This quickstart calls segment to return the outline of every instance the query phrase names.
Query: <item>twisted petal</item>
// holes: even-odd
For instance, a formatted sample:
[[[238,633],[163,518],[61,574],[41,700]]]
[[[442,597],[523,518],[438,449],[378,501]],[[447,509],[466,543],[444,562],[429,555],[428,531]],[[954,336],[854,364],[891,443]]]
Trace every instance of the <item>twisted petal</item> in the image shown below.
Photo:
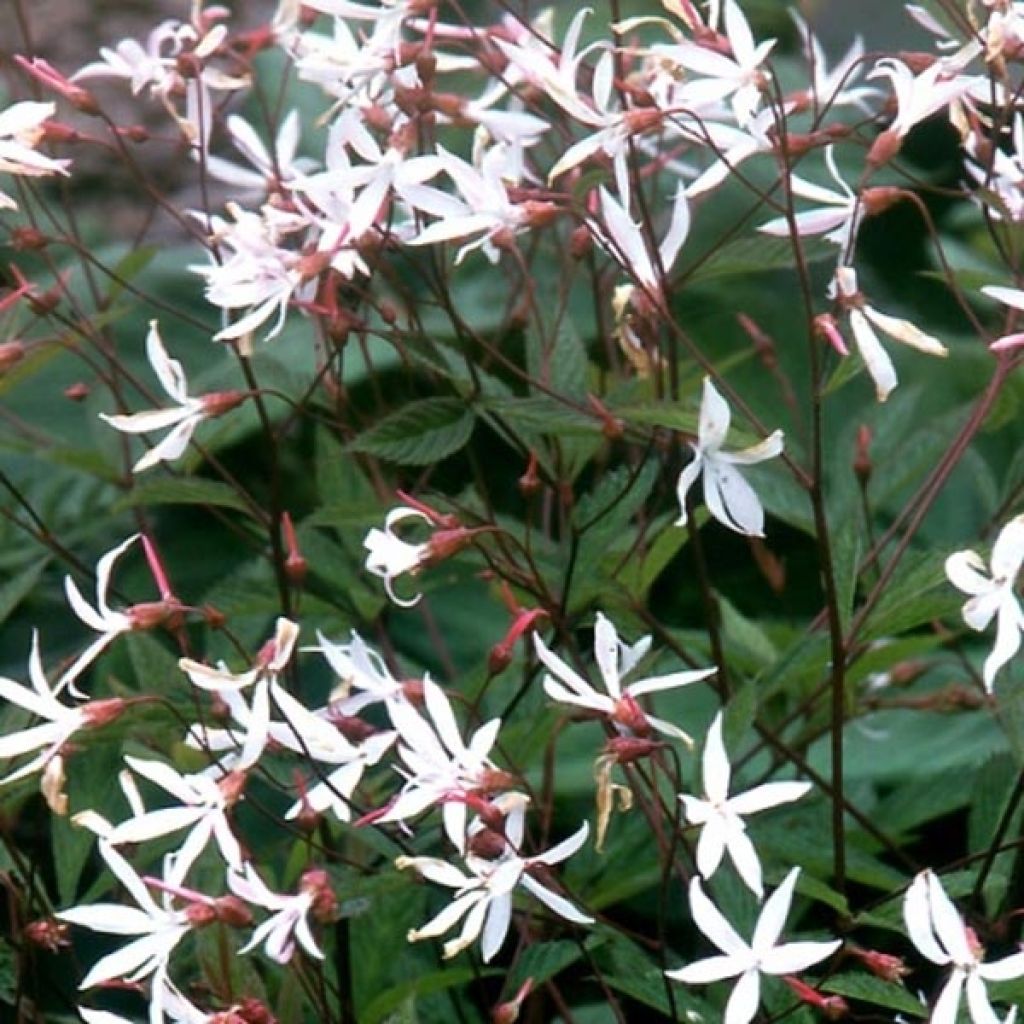
[[[704,482],[704,495],[708,509],[712,516],[724,525],[745,535],[760,537],[764,536],[764,510],[754,490],[734,467],[729,462],[717,457],[706,459]]]

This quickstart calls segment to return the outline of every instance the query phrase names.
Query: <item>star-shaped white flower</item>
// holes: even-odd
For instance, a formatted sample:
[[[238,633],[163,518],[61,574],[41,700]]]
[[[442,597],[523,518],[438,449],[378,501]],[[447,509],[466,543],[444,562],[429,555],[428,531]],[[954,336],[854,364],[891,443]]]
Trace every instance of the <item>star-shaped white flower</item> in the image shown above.
[[[463,740],[449,701],[442,689],[428,678],[423,679],[424,704],[429,721],[407,702],[388,701],[386,707],[399,738],[397,751],[405,767],[400,769],[407,779],[398,796],[377,821],[400,821],[414,817],[433,805],[441,804],[445,833],[460,852],[465,845],[467,810],[464,796],[505,787],[499,784],[509,779],[488,757],[501,725],[500,718],[491,719],[474,731],[467,743]]]
[[[1024,952],[1019,952],[990,963],[982,962],[984,952],[972,930],[966,926],[935,874],[928,869],[917,875],[907,891],[904,902],[904,918],[909,936],[921,954],[934,963],[943,966],[952,965],[953,969],[933,1009],[929,1024],[955,1024],[965,988],[969,1013],[973,1024],[1000,1024],[985,988],[985,981],[1004,981],[1024,976]]]
[[[111,415],[100,413],[100,418],[121,432],[139,434],[166,428],[172,428],[164,438],[141,457],[133,466],[132,473],[139,473],[154,466],[161,461],[172,461],[180,457],[187,447],[197,425],[204,420],[228,411],[244,399],[242,392],[220,392],[191,398],[187,393],[187,382],[181,364],[176,360],[170,358],[163,344],[156,319],[151,320],[146,342],[147,357],[164,391],[176,404],[174,408],[141,412],[129,415]]]
[[[735,467],[739,465],[751,465],[778,456],[783,450],[784,438],[782,430],[776,430],[760,443],[738,452],[725,452],[721,450],[729,430],[731,415],[728,404],[713,385],[710,377],[705,377],[699,417],[697,443],[692,446],[695,457],[682,471],[677,486],[677,494],[681,511],[675,525],[686,525],[688,518],[686,500],[690,488],[700,475],[704,474],[704,497],[710,514],[725,526],[748,536],[764,536],[764,510],[755,492]]]
[[[616,628],[606,616],[597,612],[594,635],[594,654],[607,694],[600,693],[550,650],[537,633],[533,634],[536,654],[551,674],[544,677],[544,691],[554,700],[586,708],[606,716],[620,733],[641,734],[652,728],[692,745],[692,738],[683,730],[669,722],[646,714],[635,700],[642,695],[696,683],[715,673],[715,668],[684,671],[640,679],[623,688],[622,679],[634,669],[650,648],[651,638],[646,636],[631,646],[620,640]]]
[[[179,802],[177,806],[169,806],[137,814],[112,828],[105,838],[113,845],[142,842],[189,828],[189,834],[175,854],[165,880],[170,884],[181,885],[191,867],[213,837],[228,867],[241,871],[243,860],[242,848],[234,835],[227,815],[229,810],[240,797],[245,775],[235,772],[218,779],[202,774],[183,775],[170,766],[158,761],[126,756],[125,761],[133,771],[163,789]]]
[[[54,159],[35,151],[35,147],[43,138],[43,123],[55,113],[55,103],[45,102],[25,101],[14,104],[0,113],[0,172],[28,176],[46,176],[58,173],[67,175],[71,161],[66,159]],[[16,202],[0,190],[0,209],[17,209]]]
[[[41,753],[14,771],[0,778],[0,787],[29,775],[48,764],[75,733],[82,729],[112,721],[124,710],[125,701],[120,698],[92,700],[75,707],[67,707],[57,699],[57,687],[51,688],[44,672],[40,655],[38,632],[33,631],[32,647],[29,660],[30,689],[4,677],[0,677],[0,700],[20,707],[44,721],[0,738],[0,759],[12,758],[44,747]]]
[[[136,628],[136,619],[128,612],[116,611],[109,606],[107,595],[115,561],[139,538],[137,533],[103,555],[96,564],[96,608],[90,606],[71,577],[65,576],[65,592],[73,611],[86,626],[100,634],[64,673],[55,688],[57,692],[66,685],[75,696],[84,696],[75,688],[75,681],[81,673],[119,635]]]
[[[1024,615],[1014,589],[1024,557],[1024,515],[1016,517],[1002,528],[993,546],[990,562],[991,577],[986,577],[984,561],[973,550],[963,550],[948,556],[945,565],[946,574],[954,586],[971,596],[962,609],[964,622],[978,632],[986,629],[994,616],[997,620],[995,644],[983,667],[983,678],[987,692],[992,692],[995,677],[999,670],[1014,657],[1021,645],[1021,632],[1024,628]]]
[[[422,927],[408,932],[409,942],[439,936],[450,930],[460,919],[465,918],[460,936],[444,944],[444,958],[456,955],[481,936],[481,956],[488,963],[504,943],[511,920],[513,890],[520,886],[562,918],[578,924],[593,924],[593,918],[581,912],[567,899],[548,888],[531,875],[530,870],[537,865],[552,865],[568,859],[583,845],[590,832],[585,821],[574,834],[543,853],[525,858],[518,852],[522,843],[526,798],[518,794],[509,794],[510,812],[505,822],[506,848],[496,860],[470,855],[465,860],[467,874],[442,859],[427,857],[399,857],[395,865],[401,869],[412,867],[429,880],[456,890],[454,901]]]
[[[104,956],[94,964],[80,984],[81,990],[123,977],[127,982],[136,982],[150,975],[165,973],[171,953],[191,928],[187,911],[170,909],[170,898],[166,894],[161,906],[155,901],[141,878],[121,855],[108,841],[101,839],[97,847],[111,871],[135,901],[136,907],[105,903],[70,908],[57,914],[60,919],[100,932],[138,937],[118,950]]]
[[[784,781],[764,784],[732,797],[728,796],[731,771],[723,740],[723,717],[720,711],[708,731],[702,761],[705,800],[683,793],[680,798],[684,805],[687,819],[691,824],[703,826],[697,845],[696,860],[699,872],[706,879],[712,877],[726,851],[744,882],[760,898],[763,894],[761,866],[754,846],[747,835],[742,816],[799,799],[812,788],[809,783]]]
[[[785,975],[798,973],[828,957],[841,945],[841,941],[777,944],[788,914],[799,869],[794,867],[764,905],[749,944],[740,937],[703,891],[699,878],[693,878],[690,887],[690,907],[693,918],[699,929],[723,953],[665,973],[668,977],[686,984],[706,984],[733,977],[739,977],[727,1004],[723,1024],[749,1024],[757,1012],[760,1001],[760,974]]]
[[[249,903],[261,906],[273,912],[271,917],[256,928],[250,940],[239,952],[244,954],[262,943],[268,957],[280,964],[288,963],[293,956],[297,943],[312,957],[323,960],[325,956],[318,946],[312,933],[308,918],[318,894],[318,886],[307,883],[305,876],[296,895],[286,896],[273,892],[259,876],[250,863],[246,863],[242,871],[229,871],[227,880],[232,892]],[[307,875],[323,875],[318,871],[311,871]]]

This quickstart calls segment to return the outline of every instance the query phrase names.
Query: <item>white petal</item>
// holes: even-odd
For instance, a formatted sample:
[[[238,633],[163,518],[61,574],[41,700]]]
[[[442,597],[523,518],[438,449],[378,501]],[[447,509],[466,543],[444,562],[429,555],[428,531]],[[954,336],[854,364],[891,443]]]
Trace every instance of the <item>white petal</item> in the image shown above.
[[[594,655],[607,690],[614,699],[621,698],[621,689],[619,679],[619,643],[617,631],[612,623],[602,613],[597,612],[594,637]]]
[[[708,730],[702,758],[702,770],[704,789],[709,801],[714,804],[721,804],[727,799],[731,776],[731,768],[724,745],[723,734],[723,713],[719,711]]]
[[[753,488],[730,463],[716,457],[706,459],[704,479],[704,497],[709,511],[714,518],[729,528],[746,535],[760,537],[764,536],[764,510]]]
[[[704,461],[703,457],[698,449],[694,449],[694,458],[681,472],[677,485],[677,497],[680,507],[680,515],[674,523],[678,526],[685,526],[688,520],[687,503],[687,497],[690,489],[700,474],[704,466]]]
[[[748,970],[739,979],[731,994],[727,1004],[723,1024],[749,1024],[756,1014],[760,1003],[760,979],[757,970]]]
[[[841,945],[841,939],[828,942],[797,942],[776,947],[765,953],[761,960],[761,969],[766,973],[776,975],[797,974],[832,955]]]
[[[490,902],[481,938],[481,954],[484,962],[489,962],[499,950],[506,937],[511,919],[512,897],[507,893],[497,897]]]
[[[993,547],[991,558],[992,576],[998,579],[1014,580],[1019,573],[1024,556],[1024,516],[1017,516],[1003,527],[998,536]]]
[[[961,970],[955,969],[943,989],[933,1009],[929,1024],[956,1024],[965,975]]]
[[[717,673],[717,668],[713,667],[705,669],[684,671],[639,680],[626,687],[626,692],[630,695],[636,697],[651,693],[689,685],[703,680]]]
[[[719,866],[725,850],[726,840],[726,831],[720,818],[713,810],[711,815],[705,824],[698,839],[696,851],[696,865],[702,877],[706,879],[711,878]]]
[[[950,963],[950,955],[938,945],[933,930],[929,896],[928,871],[918,874],[908,888],[904,898],[903,911],[904,920],[910,939],[921,954],[934,963],[941,965]]]
[[[1006,957],[1000,960],[980,965],[977,972],[988,981],[1004,981],[1024,976],[1024,951]]]
[[[1015,656],[1021,645],[1021,626],[1022,620],[1020,608],[1013,592],[1007,589],[1003,595],[999,605],[995,644],[983,667],[983,680],[989,693],[993,691],[995,677],[999,670]]]
[[[936,937],[955,963],[963,964],[972,963],[976,958],[972,953],[968,942],[963,920],[942,886],[941,882],[935,874],[929,871],[926,876],[931,917]]]
[[[751,945],[756,954],[761,955],[775,946],[782,931],[789,911],[796,882],[800,872],[800,868],[793,868],[764,904],[755,929]]]
[[[699,880],[695,877],[690,884],[690,909],[694,920],[701,932],[723,952],[732,957],[738,958],[745,963],[751,956],[751,950],[711,901],[704,892]]]
[[[726,848],[741,878],[747,886],[760,900],[763,896],[762,873],[759,859],[755,847],[743,828],[730,831],[726,843]]]
[[[735,976],[743,972],[745,968],[732,956],[714,956],[693,963],[672,971],[665,972],[668,977],[686,984],[700,985],[707,984]]]
[[[899,382],[893,364],[861,310],[853,308],[850,312],[850,324],[858,350],[875,385],[877,401],[884,402]]]
[[[966,986],[967,1000],[973,1024],[1001,1024],[988,998],[984,982],[976,971],[968,975]]]
[[[157,321],[151,319],[146,341],[147,357],[163,389],[169,396],[180,404],[187,402],[187,381],[181,365],[178,361],[170,358],[164,346],[160,335]]]
[[[974,596],[991,593],[994,584],[985,574],[985,563],[973,550],[963,550],[952,554],[946,559],[945,570],[947,577],[957,589]]]
[[[736,814],[743,815],[754,813],[802,798],[812,787],[811,783],[799,782],[778,782],[764,784],[746,792],[732,797],[728,802],[729,809]]]
[[[520,883],[536,898],[556,914],[564,919],[577,924],[585,925],[594,923],[594,919],[580,911],[567,899],[549,889],[527,874],[523,874],[520,879]]]
[[[571,836],[563,840],[543,853],[529,859],[532,862],[542,863],[550,865],[562,862],[570,857],[584,845],[589,835],[589,827],[587,822],[583,822],[578,830]]]

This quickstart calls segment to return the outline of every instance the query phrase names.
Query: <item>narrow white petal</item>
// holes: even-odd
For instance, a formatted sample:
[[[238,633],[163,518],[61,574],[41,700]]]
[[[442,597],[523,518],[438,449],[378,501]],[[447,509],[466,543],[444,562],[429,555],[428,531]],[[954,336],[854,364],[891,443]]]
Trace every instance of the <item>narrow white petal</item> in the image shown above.
[[[732,797],[728,802],[729,809],[736,814],[745,815],[757,812],[802,798],[813,786],[808,782],[777,782],[764,784],[746,792]]]
[[[950,962],[950,955],[938,945],[933,929],[928,888],[928,872],[922,872],[916,876],[906,892],[903,907],[904,921],[910,938],[917,949],[924,957],[936,964],[943,965]]]
[[[709,511],[714,518],[729,528],[746,535],[760,537],[764,536],[764,510],[753,488],[729,462],[717,457],[709,457],[706,461],[704,480],[704,497]]]
[[[724,744],[723,733],[723,713],[719,711],[708,730],[702,758],[702,770],[704,789],[709,801],[717,805],[721,804],[727,799],[731,776],[731,770]]]
[[[693,963],[672,971],[665,972],[668,977],[686,984],[697,985],[709,984],[721,980],[736,976],[746,969],[736,958],[729,956],[714,956]]]
[[[929,871],[926,876],[931,917],[936,937],[955,963],[968,964],[976,959],[972,953],[968,941],[963,920],[956,908],[946,893],[939,879],[934,873]]]
[[[751,949],[740,937],[704,892],[699,880],[695,877],[690,884],[690,908],[694,921],[705,936],[723,952],[732,957],[738,958],[744,963],[751,958]]]
[[[875,385],[877,401],[884,402],[899,382],[893,364],[861,310],[853,308],[850,312],[850,324],[858,350]]]
[[[748,970],[739,979],[731,994],[727,1004],[723,1024],[749,1024],[756,1014],[760,1003],[760,979],[757,970]]]
[[[549,889],[527,874],[522,874],[520,881],[521,885],[529,891],[532,895],[556,914],[564,919],[577,924],[585,925],[594,923],[594,919],[576,908],[570,901]]]
[[[776,975],[797,974],[832,955],[841,945],[841,939],[827,942],[796,942],[776,947],[765,953],[761,959],[761,969],[766,973]]]
[[[788,915],[796,882],[800,872],[800,868],[793,868],[781,884],[772,894],[765,903],[756,926],[751,945],[756,954],[761,955],[776,945]]]

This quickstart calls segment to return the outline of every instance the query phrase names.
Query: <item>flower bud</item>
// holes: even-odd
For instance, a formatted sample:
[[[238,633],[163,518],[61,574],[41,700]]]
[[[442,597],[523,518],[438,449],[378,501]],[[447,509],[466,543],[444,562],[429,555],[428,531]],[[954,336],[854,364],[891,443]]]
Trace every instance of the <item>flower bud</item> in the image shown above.
[[[493,1024],[515,1024],[519,1017],[522,1004],[533,990],[534,982],[532,978],[527,978],[511,1001],[502,1002],[493,1008],[491,1016]]]
[[[833,995],[825,995],[793,976],[786,975],[782,979],[802,1002],[817,1009],[829,1020],[839,1020],[847,1016],[850,1011],[849,1006],[841,996]]]
[[[85,400],[91,392],[89,385],[82,381],[78,381],[64,389],[63,394],[65,398],[72,401],[79,402]]]
[[[609,739],[605,746],[605,752],[619,764],[631,763],[651,755],[658,750],[665,748],[668,745],[663,742],[636,736],[617,736]]]
[[[870,427],[862,423],[858,429],[856,441],[856,450],[853,463],[853,471],[862,486],[866,486],[871,476],[873,467],[870,452],[870,446],[872,438],[872,433]]]
[[[16,251],[37,251],[45,248],[51,240],[37,229],[29,226],[20,226],[14,228],[11,232],[8,244]]]
[[[207,416],[214,418],[221,416],[235,408],[249,397],[249,393],[237,390],[228,390],[207,393],[199,397],[203,411]]]
[[[13,61],[34,79],[46,88],[56,92],[71,103],[77,110],[88,115],[97,116],[102,112],[95,98],[88,90],[71,81],[46,61],[38,57],[28,58],[16,54]]]
[[[881,133],[869,149],[866,159],[867,167],[873,170],[885,165],[897,155],[902,147],[902,135],[890,129]]]
[[[518,489],[523,496],[527,498],[531,497],[537,493],[542,487],[542,482],[537,472],[538,462],[535,452],[530,451],[528,463],[526,470],[517,482]]]
[[[490,828],[485,828],[470,837],[467,845],[469,853],[488,860],[494,860],[502,856],[508,845],[506,837],[501,833]]]
[[[615,709],[611,717],[613,721],[629,729],[636,737],[647,737],[651,731],[651,727],[641,707],[634,697],[627,693],[617,700],[615,704]]]
[[[230,927],[237,928],[249,927],[253,921],[253,916],[247,905],[243,901],[233,894],[228,894],[214,900],[213,904],[216,920]]]
[[[4,343],[0,343],[0,376],[23,359],[27,351],[25,344],[19,340],[15,340]]]
[[[899,984],[904,976],[910,973],[902,957],[873,950],[868,950],[853,946],[848,946],[846,951],[858,959],[876,976],[886,981]]]
[[[131,621],[133,630],[144,631],[163,626],[174,629],[181,624],[184,608],[176,599],[172,598],[158,601],[139,603],[128,608],[126,613]]]

